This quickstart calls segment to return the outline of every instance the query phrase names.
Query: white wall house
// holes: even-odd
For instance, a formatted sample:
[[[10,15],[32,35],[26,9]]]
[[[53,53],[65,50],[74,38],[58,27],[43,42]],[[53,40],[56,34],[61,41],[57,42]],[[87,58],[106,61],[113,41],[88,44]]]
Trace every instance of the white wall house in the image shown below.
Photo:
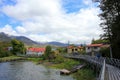
[[[39,56],[44,54],[45,50],[45,48],[28,48],[26,54],[27,55],[32,55]]]
[[[86,48],[86,53],[91,54],[89,55],[94,55],[100,51],[102,45],[103,47],[103,44],[102,44],[89,44],[91,45],[87,45]]]

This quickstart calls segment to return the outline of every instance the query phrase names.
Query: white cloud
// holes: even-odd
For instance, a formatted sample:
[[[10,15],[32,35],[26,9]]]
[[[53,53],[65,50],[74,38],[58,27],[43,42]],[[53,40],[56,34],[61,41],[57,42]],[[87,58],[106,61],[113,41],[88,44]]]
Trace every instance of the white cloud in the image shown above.
[[[82,0],[85,5],[91,5],[92,1],[93,0]]]
[[[90,41],[94,36],[94,38],[98,38],[101,32],[101,30],[99,26],[100,21],[98,17],[99,9],[94,7],[80,9],[79,12],[76,12],[67,14],[62,6],[62,4],[60,0],[18,0],[16,5],[13,6],[9,5],[3,7],[3,12],[9,16],[21,21],[22,26],[17,26],[16,29],[17,34],[19,34],[27,36],[32,39],[38,41],[56,41],[67,42],[68,40],[74,43],[77,43],[90,42]],[[86,4],[88,3],[87,1]],[[86,0],[88,1],[90,0]]]
[[[4,32],[11,35],[18,35],[15,30],[13,30],[12,26],[7,24],[8,25],[6,25],[2,28],[0,28],[0,32]]]
[[[18,25],[16,29],[19,33],[23,34],[26,33],[26,29],[22,28],[24,27],[19,26]]]

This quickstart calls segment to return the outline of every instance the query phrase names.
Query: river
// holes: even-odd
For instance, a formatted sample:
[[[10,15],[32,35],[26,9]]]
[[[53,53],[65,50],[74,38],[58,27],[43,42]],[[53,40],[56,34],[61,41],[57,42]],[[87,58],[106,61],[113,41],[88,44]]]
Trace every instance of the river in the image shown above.
[[[53,69],[51,69],[42,65],[37,65],[31,62],[23,61],[25,62],[21,61],[17,62],[19,61],[15,62],[10,62],[0,63],[0,80],[76,80],[71,77],[73,76],[64,76],[60,75],[59,70]]]

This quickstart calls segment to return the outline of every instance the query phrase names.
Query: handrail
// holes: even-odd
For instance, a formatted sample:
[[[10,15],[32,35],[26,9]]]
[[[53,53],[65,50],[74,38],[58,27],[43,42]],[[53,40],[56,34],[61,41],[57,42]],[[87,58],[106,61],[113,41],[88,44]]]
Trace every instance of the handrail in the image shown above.
[[[94,56],[84,55],[80,55],[69,54],[65,55],[65,57],[79,59],[86,60],[86,61],[95,65],[96,65],[96,68],[100,69],[100,72],[97,80],[119,80],[120,78],[120,60],[119,59],[109,58],[101,57],[99,58]]]
[[[106,66],[105,59],[103,63],[103,64],[100,75],[100,80],[105,80],[105,74]]]

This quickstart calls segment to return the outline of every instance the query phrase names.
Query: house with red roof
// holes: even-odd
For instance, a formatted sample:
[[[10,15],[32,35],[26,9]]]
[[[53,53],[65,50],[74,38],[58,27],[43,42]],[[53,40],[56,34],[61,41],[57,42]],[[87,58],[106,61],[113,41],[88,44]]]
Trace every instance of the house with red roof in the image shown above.
[[[67,47],[67,53],[80,53],[78,52],[83,51],[83,47],[81,46],[71,46],[73,45]]]
[[[44,54],[45,50],[45,48],[28,48],[26,54],[27,55],[35,55],[39,56]]]
[[[98,55],[101,48],[102,47],[106,46],[102,44],[89,44],[91,45],[87,45],[86,48],[86,53],[87,53],[93,56],[96,55]]]

